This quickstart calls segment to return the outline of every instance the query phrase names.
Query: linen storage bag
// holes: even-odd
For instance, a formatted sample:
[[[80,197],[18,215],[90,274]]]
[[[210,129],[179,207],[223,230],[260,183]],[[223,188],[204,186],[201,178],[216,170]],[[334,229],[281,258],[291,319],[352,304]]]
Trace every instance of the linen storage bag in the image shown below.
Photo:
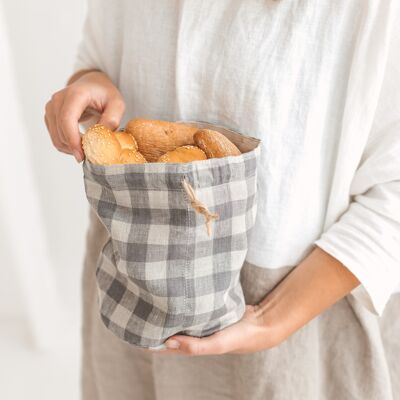
[[[195,336],[206,336],[238,321],[245,311],[245,303],[240,282],[240,271],[246,256],[249,238],[256,216],[257,161],[260,141],[209,123],[179,121],[196,127],[217,130],[229,138],[242,151],[241,155],[183,163],[118,164],[105,166],[93,164],[86,160],[83,164],[85,191],[90,204],[108,231],[109,237],[101,251],[96,267],[96,279],[100,316],[105,326],[121,339],[133,345],[148,348],[164,348],[163,342],[172,335],[177,333]]]

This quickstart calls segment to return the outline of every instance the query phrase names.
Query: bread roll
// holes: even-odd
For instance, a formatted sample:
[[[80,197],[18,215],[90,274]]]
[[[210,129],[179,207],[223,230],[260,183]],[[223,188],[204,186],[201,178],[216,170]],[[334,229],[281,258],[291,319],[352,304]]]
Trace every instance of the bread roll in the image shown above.
[[[222,134],[216,131],[208,129],[200,129],[195,132],[194,137],[194,141],[197,146],[204,151],[208,158],[219,158],[229,156],[235,156],[241,154],[240,150],[226,137]]]
[[[138,150],[138,146],[135,139],[131,134],[121,131],[114,133],[121,146],[121,150],[128,149],[137,151]]]
[[[102,125],[96,124],[88,129],[84,135],[82,135],[82,145],[86,157],[91,163],[101,165],[123,164],[134,163],[145,163],[146,161],[142,154],[137,151],[137,145],[134,138],[129,134],[122,132],[114,132]]]
[[[129,149],[124,149],[126,150],[122,150],[119,161],[119,163],[124,164],[133,164],[146,163],[146,160],[143,155],[139,152],[135,150]]]
[[[125,128],[125,131],[133,135],[138,145],[138,149],[148,161],[153,162],[158,160],[160,156],[180,146],[194,144],[193,135],[198,129],[181,123],[177,123],[159,120],[151,120],[136,118],[128,122]]]
[[[121,151],[121,146],[119,142],[112,131],[103,125],[96,124],[88,129],[84,135],[82,135],[82,145],[86,157],[92,164],[107,165],[118,163]]]
[[[188,145],[178,147],[174,150],[168,152],[162,155],[156,162],[177,163],[184,163],[199,160],[203,160],[208,159],[206,155],[201,149],[196,146]]]

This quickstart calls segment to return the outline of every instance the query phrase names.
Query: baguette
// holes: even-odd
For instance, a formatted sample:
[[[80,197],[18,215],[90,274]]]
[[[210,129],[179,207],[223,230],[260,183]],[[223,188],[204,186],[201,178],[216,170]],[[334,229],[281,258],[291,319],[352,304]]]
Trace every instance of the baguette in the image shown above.
[[[167,121],[137,118],[129,121],[125,127],[125,131],[133,135],[138,145],[138,149],[149,162],[155,162],[165,153],[173,150],[178,147],[185,145],[193,145],[194,143],[193,135],[199,129],[184,124]]]

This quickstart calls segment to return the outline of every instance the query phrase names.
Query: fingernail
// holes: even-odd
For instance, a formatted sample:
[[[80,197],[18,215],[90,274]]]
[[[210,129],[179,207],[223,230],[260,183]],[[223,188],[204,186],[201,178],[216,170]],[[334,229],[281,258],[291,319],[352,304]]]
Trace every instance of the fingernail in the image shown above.
[[[172,339],[169,340],[165,342],[167,343],[165,343],[167,348],[170,349],[177,349],[181,346],[180,345],[179,341]]]
[[[77,162],[80,163],[82,160],[82,158],[79,152],[75,150],[73,150],[73,154]]]

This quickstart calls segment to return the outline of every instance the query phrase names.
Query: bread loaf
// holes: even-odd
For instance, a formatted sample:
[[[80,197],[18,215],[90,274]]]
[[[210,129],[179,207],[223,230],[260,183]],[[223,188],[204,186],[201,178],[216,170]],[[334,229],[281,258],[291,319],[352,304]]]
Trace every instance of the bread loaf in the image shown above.
[[[121,164],[132,163],[142,163],[146,162],[145,158],[137,150],[137,145],[134,138],[129,134],[122,132],[114,132],[102,125],[96,124],[88,129],[85,134],[82,135],[82,146],[86,157],[91,163],[101,165]]]
[[[125,131],[133,135],[136,140],[138,146],[138,150],[143,154],[147,161],[152,162],[157,161],[163,154],[183,145],[187,145],[194,144],[193,134],[199,129],[180,123],[158,120],[150,120],[138,118],[129,121],[125,127]]]
[[[222,134],[216,131],[208,129],[200,129],[195,132],[194,137],[194,141],[197,146],[204,151],[208,158],[219,158],[229,156],[235,156],[241,154],[240,150],[226,137]]]
[[[203,160],[208,159],[206,155],[199,147],[191,145],[187,145],[178,147],[177,148],[162,155],[156,162],[177,163],[184,163],[199,160]]]

